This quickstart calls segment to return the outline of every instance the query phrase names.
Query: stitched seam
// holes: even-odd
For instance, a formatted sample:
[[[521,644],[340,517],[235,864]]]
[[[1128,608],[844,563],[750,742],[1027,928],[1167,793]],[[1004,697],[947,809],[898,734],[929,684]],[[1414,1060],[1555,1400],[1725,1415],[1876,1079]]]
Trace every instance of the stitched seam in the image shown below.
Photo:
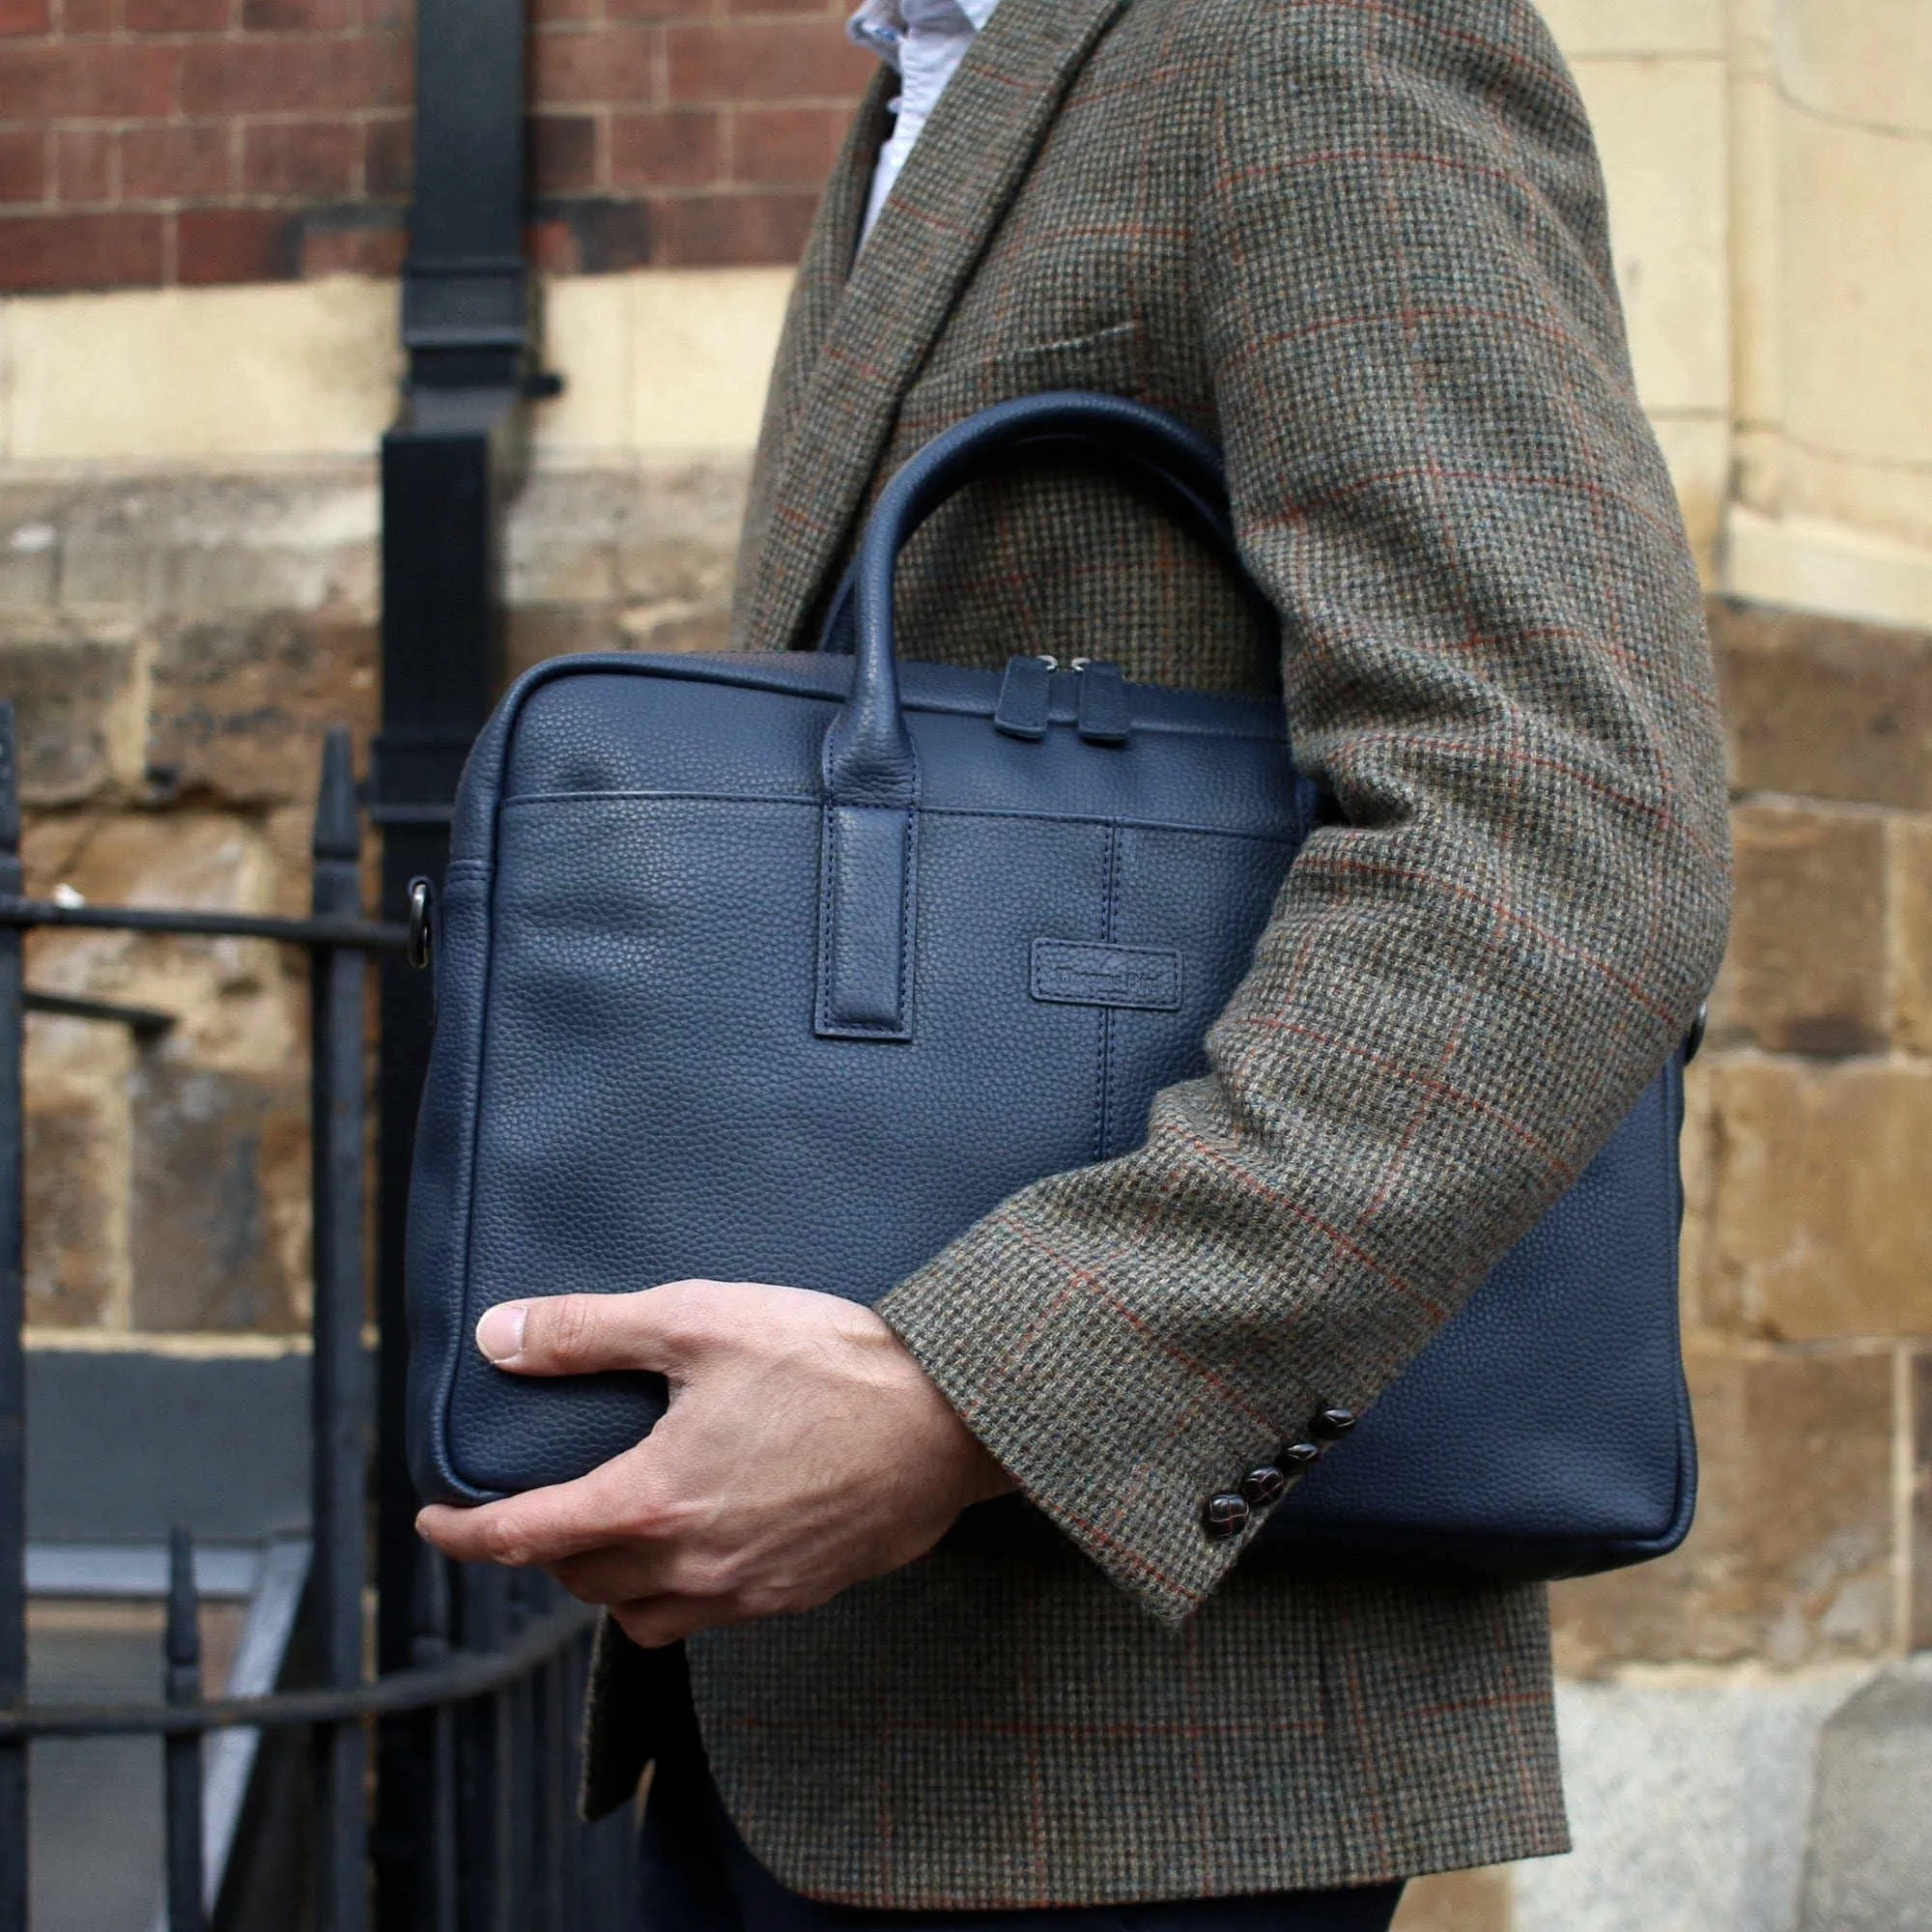
[[[1058,826],[1094,826],[1232,839],[1297,847],[1307,836],[1303,830],[1264,831],[1088,813],[1037,812],[1020,809],[952,807],[920,803],[916,814],[1006,823],[1020,820]],[[504,802],[500,810],[533,806],[564,806],[582,803],[677,803],[776,805],[826,810],[826,799],[803,794],[753,794],[630,790],[531,794]]]
[[[692,660],[673,666],[609,653],[551,661],[561,674],[600,676],[622,675],[659,677],[674,683],[706,683],[728,689],[753,690],[815,705],[842,706],[844,693],[805,688],[777,674],[742,674],[734,665]],[[1134,718],[1133,731],[1181,737],[1232,739],[1246,743],[1279,743],[1286,733],[1271,711],[1268,719],[1247,729],[1236,722],[1195,723],[1173,719]],[[995,704],[951,703],[902,695],[901,710],[924,716],[992,719]],[[1179,687],[1138,684],[1129,687],[1172,696],[1200,696]],[[1236,695],[1209,694],[1232,707],[1244,701]],[[901,668],[921,668],[915,660]]]
[[[1136,833],[1178,833],[1188,838],[1247,838],[1258,844],[1282,844],[1299,847],[1307,835],[1300,830],[1284,833],[1246,833],[1232,825],[1174,825],[1163,819],[1117,819],[1096,813],[1048,813],[1044,811],[992,811],[972,806],[919,806],[938,819],[992,819],[1009,824],[1012,819],[1034,819],[1042,825],[1100,825],[1110,830]]]
[[[1100,1012],[1095,1144],[1095,1161],[1104,1161],[1107,1156],[1109,1128],[1111,1069],[1113,1051],[1114,1013],[1104,1006]],[[1118,860],[1119,827],[1109,828],[1106,845],[1103,897],[1103,942],[1111,944],[1116,937],[1119,875]]]
[[[460,1340],[469,1307],[476,1197],[475,1180],[488,1054],[489,983],[494,965],[496,819],[492,812],[489,858],[458,862],[476,867],[487,889],[482,913],[482,975],[475,1024],[476,1082],[468,1116],[468,1151],[462,1169],[463,1226],[455,1273],[455,1318],[436,1393],[431,1452],[453,1487],[476,1501],[493,1500],[495,1493],[466,1480],[458,1472],[452,1451],[449,1423],[459,1361]],[[568,670],[567,661],[559,660],[527,672],[505,700],[506,713],[497,742],[495,782],[499,787],[508,764],[514,728],[530,695]]]
[[[521,795],[503,802],[501,810],[542,806],[564,806],[582,803],[687,803],[791,806],[823,809],[829,803],[824,797],[808,794],[771,793],[744,793],[645,789],[622,789],[547,792]]]
[[[833,972],[838,953],[838,863],[835,849],[838,840],[838,808],[828,803],[825,807],[825,828],[819,841],[819,988],[817,992],[817,1018],[820,1033],[833,1031]]]
[[[1665,1526],[1654,1540],[1673,1546],[1687,1535],[1696,1503],[1698,1467],[1694,1419],[1683,1361],[1681,1334],[1673,1328],[1679,1455],[1675,1504]],[[1663,1069],[1665,1088],[1659,1116],[1662,1156],[1681,1235],[1685,1205],[1681,1150],[1682,1066],[1674,1054]],[[1681,1294],[1681,1259],[1679,1243],[1674,1240],[1667,1245],[1665,1266],[1669,1279],[1670,1301],[1675,1306]]]
[[[907,1037],[912,1034],[912,1007],[915,931],[916,883],[915,879],[917,810],[905,810],[902,836],[902,886],[899,935],[899,999],[895,1033]]]

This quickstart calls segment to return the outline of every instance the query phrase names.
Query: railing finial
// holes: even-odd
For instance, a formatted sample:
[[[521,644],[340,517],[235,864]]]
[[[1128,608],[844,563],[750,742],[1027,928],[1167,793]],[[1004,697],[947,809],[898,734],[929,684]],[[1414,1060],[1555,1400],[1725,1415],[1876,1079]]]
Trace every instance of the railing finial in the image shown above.
[[[176,1524],[169,1535],[169,1574],[164,1644],[168,1676],[166,1686],[169,1702],[189,1704],[200,1698],[200,1642],[198,1623],[198,1594],[195,1577],[192,1537],[187,1529]]]
[[[206,1862],[202,1740],[191,1731],[166,1737],[162,1746],[167,1932],[203,1932],[206,1924]],[[169,1533],[169,1573],[164,1641],[166,1704],[178,1708],[198,1705],[201,1700],[201,1653],[193,1544],[189,1531],[178,1524]]]
[[[311,851],[317,860],[355,860],[360,854],[360,816],[355,782],[351,733],[345,726],[329,726],[324,740]]]
[[[0,698],[0,857],[14,858],[18,854],[21,830],[16,729],[14,706],[12,698]]]

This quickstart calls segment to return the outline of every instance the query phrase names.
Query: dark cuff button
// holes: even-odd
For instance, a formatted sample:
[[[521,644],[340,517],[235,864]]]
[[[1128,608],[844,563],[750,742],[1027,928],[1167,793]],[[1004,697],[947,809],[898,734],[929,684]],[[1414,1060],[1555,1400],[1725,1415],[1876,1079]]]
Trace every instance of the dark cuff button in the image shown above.
[[[1323,1452],[1319,1444],[1305,1440],[1284,1444],[1277,1453],[1277,1460],[1285,1468],[1298,1472],[1307,1470],[1320,1461]]]
[[[1204,1526],[1209,1536],[1218,1540],[1236,1536],[1248,1526],[1253,1515],[1248,1501],[1239,1493],[1226,1492],[1209,1497],[1204,1509]]]
[[[1264,1463],[1249,1469],[1238,1485],[1241,1497],[1255,1510],[1264,1510],[1278,1500],[1288,1488],[1288,1479],[1281,1468]]]
[[[1357,1418],[1352,1410],[1339,1406],[1323,1406],[1312,1419],[1309,1425],[1310,1434],[1322,1440],[1334,1440],[1348,1434],[1355,1426]]]

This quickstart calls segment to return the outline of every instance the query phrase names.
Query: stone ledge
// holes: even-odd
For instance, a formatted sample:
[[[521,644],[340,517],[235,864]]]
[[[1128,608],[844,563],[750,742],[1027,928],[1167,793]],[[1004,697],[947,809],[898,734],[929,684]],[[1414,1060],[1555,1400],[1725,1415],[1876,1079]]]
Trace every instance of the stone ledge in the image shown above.
[[[1825,1724],[1820,1741],[1805,1861],[1800,1932],[1932,1932],[1932,1833],[1927,1830],[1927,1805],[1932,1797],[1932,1659],[1889,1669],[1837,1708]]]
[[[1576,1849],[1565,1857],[1514,1867],[1512,1932],[1795,1932],[1816,1739],[1833,1711],[1870,1680],[1869,1667],[1781,1676],[1763,1671],[1634,1673],[1609,1684],[1558,1684],[1558,1724]]]
[[[0,457],[23,464],[267,464],[370,456],[395,414],[400,367],[396,282],[345,272],[304,282],[82,293],[0,298]],[[544,276],[546,364],[566,376],[564,394],[532,412],[539,454],[705,452],[742,457],[753,445],[793,276],[789,268],[725,268]]]
[[[378,601],[379,494],[368,467],[336,465],[234,474],[159,470],[103,476],[0,480],[0,610],[39,623],[56,611],[83,623],[209,621],[273,612],[324,612],[373,620]],[[512,500],[505,521],[504,596],[512,607],[697,598],[721,606],[727,600],[748,472],[744,460],[659,457],[537,468]]]

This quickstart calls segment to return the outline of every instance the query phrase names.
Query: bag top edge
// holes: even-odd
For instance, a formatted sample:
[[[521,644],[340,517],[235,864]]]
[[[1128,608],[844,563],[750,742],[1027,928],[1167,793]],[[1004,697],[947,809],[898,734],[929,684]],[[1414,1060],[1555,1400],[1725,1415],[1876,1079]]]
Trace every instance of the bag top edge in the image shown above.
[[[830,702],[842,701],[849,684],[851,658],[800,652],[778,654],[725,653],[584,653],[560,656],[543,663],[547,686],[577,676],[652,676],[725,684]],[[1199,692],[1139,683],[1127,683],[1131,724],[1147,730],[1225,735],[1285,741],[1289,733],[1279,699],[1259,695]],[[898,667],[903,706],[914,712],[991,718],[997,705],[1000,672],[903,660]],[[1077,718],[1078,673],[1061,670],[1052,677],[1049,722],[1071,724]]]

